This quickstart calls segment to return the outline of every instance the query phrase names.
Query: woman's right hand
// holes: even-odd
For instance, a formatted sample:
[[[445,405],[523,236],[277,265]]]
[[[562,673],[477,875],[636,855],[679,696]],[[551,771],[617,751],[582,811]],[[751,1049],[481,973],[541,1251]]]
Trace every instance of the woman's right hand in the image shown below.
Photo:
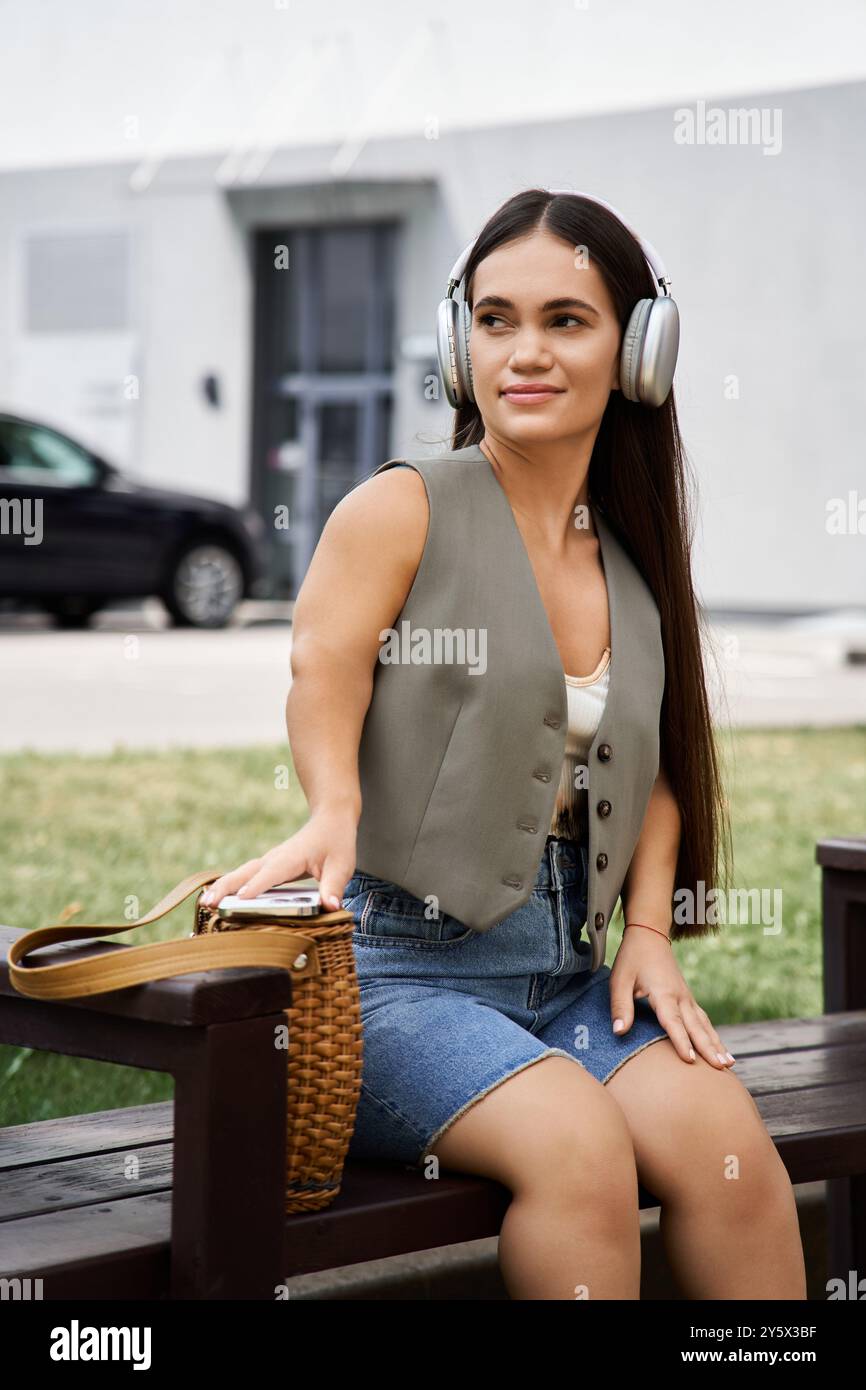
[[[202,901],[208,906],[216,905],[223,897],[233,894],[244,897],[253,897],[276,885],[309,876],[318,880],[323,909],[332,910],[341,908],[344,889],[355,871],[357,815],[340,811],[322,811],[313,814],[304,827],[285,841],[269,850],[260,858],[252,859],[217,879],[202,895]]]

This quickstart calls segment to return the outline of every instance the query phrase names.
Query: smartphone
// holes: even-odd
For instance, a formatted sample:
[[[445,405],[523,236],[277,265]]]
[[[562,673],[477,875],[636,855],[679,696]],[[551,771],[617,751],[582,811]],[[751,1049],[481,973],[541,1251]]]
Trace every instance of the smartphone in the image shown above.
[[[283,917],[312,917],[322,912],[319,890],[307,887],[300,888],[286,884],[276,886],[252,898],[244,898],[233,895],[226,896],[216,905],[219,917],[260,916]]]

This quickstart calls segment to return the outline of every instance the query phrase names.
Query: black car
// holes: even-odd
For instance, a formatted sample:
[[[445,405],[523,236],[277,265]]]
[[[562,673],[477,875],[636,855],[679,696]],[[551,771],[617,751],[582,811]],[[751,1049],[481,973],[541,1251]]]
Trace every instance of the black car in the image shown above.
[[[265,571],[266,527],[258,513],[204,498],[142,484],[52,427],[8,414],[0,414],[0,598],[36,603],[52,612],[62,626],[84,626],[94,612],[116,598],[160,596],[176,624],[210,628],[225,626],[240,598],[262,595],[269,589]]]

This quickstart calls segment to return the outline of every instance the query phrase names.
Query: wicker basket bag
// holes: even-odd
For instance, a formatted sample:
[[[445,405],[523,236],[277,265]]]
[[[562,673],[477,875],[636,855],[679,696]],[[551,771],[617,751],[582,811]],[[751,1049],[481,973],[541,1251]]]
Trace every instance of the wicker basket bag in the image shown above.
[[[292,974],[292,1003],[285,1011],[288,1025],[287,1164],[286,1213],[313,1211],[329,1206],[339,1192],[345,1158],[353,1130],[361,1080],[362,1034],[359,994],[352,942],[353,914],[343,909],[297,918],[222,918],[201,902],[202,890],[221,876],[221,871],[201,871],[183,880],[137,922],[111,925],[53,925],[26,933],[11,945],[7,955],[13,987],[26,996],[43,999],[78,998],[177,975],[238,966],[279,966]],[[131,947],[60,964],[23,964],[25,957],[42,946],[122,932],[157,921],[197,891],[193,931],[188,937]]]

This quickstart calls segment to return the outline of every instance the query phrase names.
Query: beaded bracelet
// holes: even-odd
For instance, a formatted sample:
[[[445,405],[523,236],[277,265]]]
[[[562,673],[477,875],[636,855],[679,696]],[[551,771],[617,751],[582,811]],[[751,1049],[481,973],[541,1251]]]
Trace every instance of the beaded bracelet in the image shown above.
[[[625,929],[631,926],[640,926],[646,929],[652,930],[663,936],[666,941],[672,946],[672,943],[668,935],[659,929],[643,924],[634,922],[630,923],[627,923]]]

